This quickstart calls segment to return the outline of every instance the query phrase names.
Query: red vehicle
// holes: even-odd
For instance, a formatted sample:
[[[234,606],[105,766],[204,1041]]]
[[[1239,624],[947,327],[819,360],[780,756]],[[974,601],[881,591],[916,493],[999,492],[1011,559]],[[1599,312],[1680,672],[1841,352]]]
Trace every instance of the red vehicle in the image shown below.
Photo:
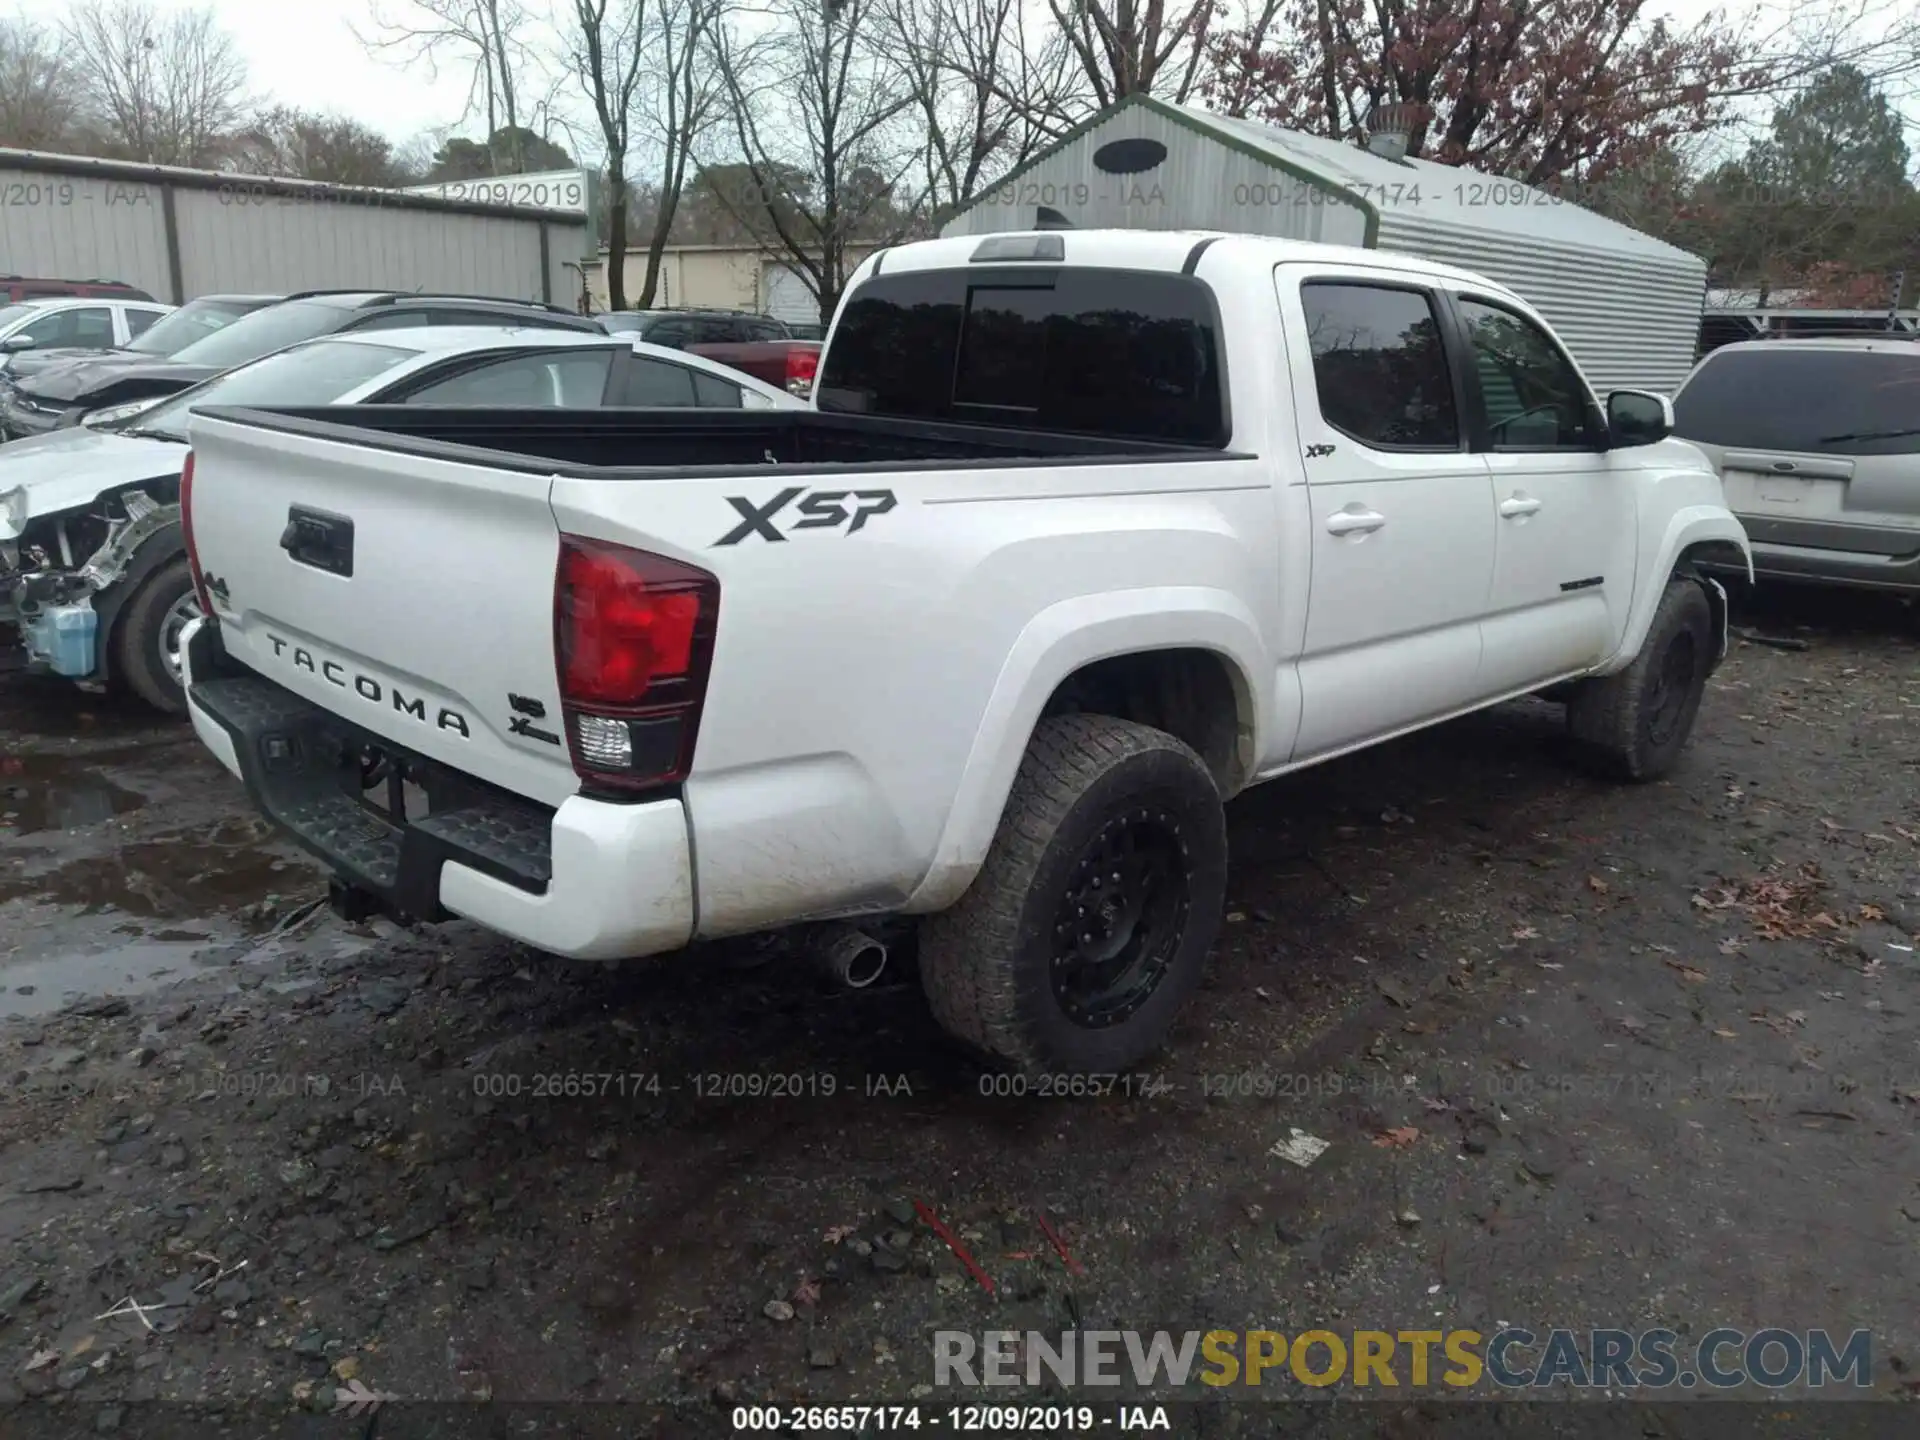
[[[153,297],[146,292],[122,282],[97,278],[83,280],[23,277],[18,275],[0,274],[0,305],[33,299],[78,297],[83,298],[114,298],[152,302]]]
[[[741,371],[803,398],[810,395],[822,346],[821,341],[788,339],[727,343],[690,344],[683,347],[689,353],[700,355]]]

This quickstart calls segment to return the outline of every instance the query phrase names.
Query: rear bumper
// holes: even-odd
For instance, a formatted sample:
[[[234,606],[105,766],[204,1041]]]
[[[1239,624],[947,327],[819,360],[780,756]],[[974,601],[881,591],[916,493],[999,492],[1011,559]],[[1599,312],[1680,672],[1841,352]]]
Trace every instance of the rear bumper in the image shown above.
[[[402,923],[461,916],[545,951],[582,959],[609,960],[659,953],[686,945],[694,927],[693,880],[685,810],[678,798],[626,805],[571,796],[556,809],[501,792],[400,749],[226,660],[215,627],[196,621],[186,635],[187,707],[196,732],[212,754],[244,783],[255,806],[280,830]],[[399,823],[370,809],[360,799],[360,757],[369,750],[401,765],[430,798],[428,815]]]
[[[1743,514],[1737,518],[1749,535],[1755,578],[1821,583],[1920,594],[1920,532],[1906,529],[1779,519]],[[1739,573],[1738,567],[1725,567],[1715,564],[1702,567]]]

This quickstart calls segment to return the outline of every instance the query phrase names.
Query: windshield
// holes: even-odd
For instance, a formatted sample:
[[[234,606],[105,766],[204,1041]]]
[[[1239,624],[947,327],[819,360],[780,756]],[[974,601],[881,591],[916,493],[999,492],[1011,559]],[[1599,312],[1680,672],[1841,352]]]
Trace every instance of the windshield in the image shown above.
[[[196,300],[166,315],[124,348],[130,352],[161,357],[171,356],[221,330],[254,308],[235,302]]]
[[[211,335],[176,352],[171,358],[182,364],[203,365],[224,369],[250,361],[285,347],[336,330],[347,316],[340,307],[312,301],[292,301],[269,306],[234,322]]]
[[[284,350],[209,380],[139,414],[127,431],[185,441],[190,411],[210,404],[287,406],[332,404],[359,386],[397,368],[421,352],[396,345],[340,340],[322,340]]]

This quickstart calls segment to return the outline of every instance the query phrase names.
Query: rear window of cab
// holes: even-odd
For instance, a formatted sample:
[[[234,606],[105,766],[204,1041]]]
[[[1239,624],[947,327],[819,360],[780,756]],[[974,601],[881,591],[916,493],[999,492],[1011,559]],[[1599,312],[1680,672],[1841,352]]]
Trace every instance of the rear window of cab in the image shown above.
[[[1229,434],[1217,308],[1210,287],[1190,276],[1086,267],[998,267],[884,274],[862,283],[842,308],[815,392],[819,409],[1224,448]]]

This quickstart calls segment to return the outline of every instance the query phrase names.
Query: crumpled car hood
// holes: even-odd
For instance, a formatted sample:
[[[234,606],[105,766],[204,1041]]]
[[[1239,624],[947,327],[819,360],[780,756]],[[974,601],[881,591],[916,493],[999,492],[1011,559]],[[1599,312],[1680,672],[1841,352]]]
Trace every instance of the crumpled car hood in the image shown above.
[[[185,444],[76,427],[0,445],[0,540],[16,539],[29,520],[85,506],[103,492],[129,484],[178,475],[189,449]]]
[[[218,372],[216,367],[178,364],[161,357],[140,355],[104,356],[60,364],[17,382],[22,393],[36,399],[66,403],[85,398],[100,398],[112,392],[115,385],[129,381],[154,381],[163,393],[168,388],[182,388]]]
[[[124,351],[80,348],[76,347],[58,347],[17,352],[0,364],[0,374],[17,381],[36,376],[63,365],[130,358]]]

